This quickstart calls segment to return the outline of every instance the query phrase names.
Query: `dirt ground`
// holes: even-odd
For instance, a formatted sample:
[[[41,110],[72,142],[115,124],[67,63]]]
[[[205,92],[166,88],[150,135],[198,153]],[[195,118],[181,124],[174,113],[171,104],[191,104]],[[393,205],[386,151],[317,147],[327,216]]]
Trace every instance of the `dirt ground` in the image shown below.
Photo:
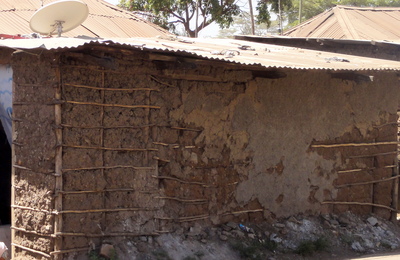
[[[371,215],[362,217],[348,213],[338,215],[331,214],[318,216],[299,216],[278,220],[273,223],[254,224],[250,223],[243,224],[230,222],[216,227],[203,227],[197,223],[189,228],[183,227],[170,234],[164,234],[156,237],[144,236],[131,239],[122,239],[116,244],[112,244],[115,254],[109,257],[113,259],[162,260],[182,260],[229,259],[233,260],[246,259],[272,260],[331,259],[387,259],[382,257],[386,254],[394,259],[399,259],[400,255],[400,232],[399,223],[394,223]],[[108,242],[104,241],[103,246]],[[100,250],[96,250],[92,254]]]

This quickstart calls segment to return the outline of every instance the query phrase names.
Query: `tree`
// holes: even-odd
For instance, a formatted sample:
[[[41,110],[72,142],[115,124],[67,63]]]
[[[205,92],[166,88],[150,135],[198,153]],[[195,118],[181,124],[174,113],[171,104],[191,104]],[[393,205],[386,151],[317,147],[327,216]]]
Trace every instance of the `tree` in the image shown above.
[[[148,15],[153,18],[153,22],[171,30],[175,29],[177,24],[183,25],[187,34],[191,37],[196,37],[199,32],[215,21],[222,28],[226,28],[230,26],[233,21],[233,16],[238,15],[240,11],[239,7],[234,0],[127,0],[126,2],[123,0],[119,3],[129,10],[134,11],[140,11]]]
[[[220,38],[227,38],[231,37],[236,34],[244,35],[248,35],[252,34],[252,27],[251,16],[249,12],[243,12],[239,15],[233,17],[233,22],[231,26],[227,29],[221,30],[218,33],[217,37]],[[263,23],[255,25],[254,31],[254,35],[264,35],[268,32],[268,28],[267,24]]]

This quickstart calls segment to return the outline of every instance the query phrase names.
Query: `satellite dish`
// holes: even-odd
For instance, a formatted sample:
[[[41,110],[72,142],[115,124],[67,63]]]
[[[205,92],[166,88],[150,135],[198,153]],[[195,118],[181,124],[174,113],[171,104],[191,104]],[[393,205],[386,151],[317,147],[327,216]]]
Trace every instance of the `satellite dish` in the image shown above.
[[[44,6],[35,12],[30,20],[30,28],[35,32],[45,35],[51,35],[58,34],[58,37],[60,37],[62,32],[66,32],[71,30],[77,27],[86,20],[89,13],[87,4],[77,0],[60,0],[62,1],[57,1]]]

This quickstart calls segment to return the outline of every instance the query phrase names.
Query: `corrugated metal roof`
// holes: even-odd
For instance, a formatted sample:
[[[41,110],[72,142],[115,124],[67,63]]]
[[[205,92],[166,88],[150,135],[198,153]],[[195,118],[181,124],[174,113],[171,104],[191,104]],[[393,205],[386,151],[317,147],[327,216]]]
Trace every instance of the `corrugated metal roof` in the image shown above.
[[[187,56],[201,58],[209,60],[221,61],[246,65],[257,65],[266,68],[316,69],[333,70],[349,70],[353,71],[368,70],[400,70],[400,62],[396,61],[377,59],[348,55],[289,47],[229,39],[202,39],[180,38],[140,38],[100,40],[88,40],[76,38],[49,38],[41,39],[0,40],[0,45],[7,48],[22,49],[35,49],[40,48],[50,50],[56,49],[60,51],[78,48],[87,45],[94,45],[98,44],[112,47],[151,51],[152,53],[171,54],[182,56]]]
[[[298,37],[323,38],[346,39],[386,40],[400,40],[400,32],[398,28],[400,27],[400,8],[396,7],[377,7],[367,8],[343,6],[337,6],[316,16],[289,30],[284,33],[285,36]]]
[[[72,37],[83,35],[93,37],[109,38],[112,37],[122,37],[126,38],[133,37],[154,37],[160,35],[172,35],[160,27],[145,20],[137,16],[132,13],[119,8],[102,0],[81,0],[89,6],[89,16],[82,25],[71,31],[62,34],[65,36]],[[21,35],[33,33],[29,26],[29,21],[35,11],[43,5],[56,1],[52,0],[0,0],[0,34]]]

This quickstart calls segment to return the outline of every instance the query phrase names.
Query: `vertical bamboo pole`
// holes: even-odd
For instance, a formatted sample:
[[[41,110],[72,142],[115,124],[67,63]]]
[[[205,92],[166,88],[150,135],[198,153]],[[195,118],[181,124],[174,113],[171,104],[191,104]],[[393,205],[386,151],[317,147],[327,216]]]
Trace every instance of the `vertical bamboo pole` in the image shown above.
[[[55,210],[58,212],[62,211],[63,209],[62,193],[59,192],[63,190],[62,162],[62,128],[56,127],[55,131],[56,139],[55,164],[55,188],[57,196],[55,198]],[[57,86],[55,92],[55,100],[61,100],[62,96],[62,83],[60,67],[57,65],[56,72],[57,82]],[[60,126],[62,123],[62,109],[61,104],[55,104],[55,122],[56,126]],[[63,223],[62,214],[60,214],[55,216],[54,230],[55,234],[63,231],[62,227]],[[62,249],[62,236],[55,237],[54,251],[58,251]],[[60,255],[55,255],[55,259],[60,259],[63,257]]]
[[[395,178],[393,184],[394,185],[393,190],[392,208],[396,209],[396,211],[393,211],[391,215],[391,220],[394,221],[392,222],[397,221],[398,205],[398,198],[399,182],[399,178]],[[394,168],[394,176],[398,176],[399,172],[398,166],[397,168]]]
[[[144,134],[143,138],[144,144],[147,146],[144,148],[148,148],[149,142],[149,136],[150,128],[149,124],[150,120],[150,107],[149,109],[150,101],[151,90],[146,90],[145,99],[146,104],[145,113],[146,114],[144,123],[146,126],[144,129]],[[144,154],[144,165],[142,166],[148,166],[149,164],[149,151],[145,151]]]
[[[15,187],[17,186],[15,182],[15,177],[16,167],[12,167],[11,186],[11,205],[16,205],[15,202]],[[16,257],[15,247],[14,245],[15,241],[16,231],[15,229],[11,229],[11,259],[15,259]],[[16,227],[15,208],[11,207],[11,227]],[[10,165],[17,165],[16,161],[15,146],[14,144],[11,144],[12,152],[12,164]],[[15,122],[16,121],[12,120],[12,140],[15,140],[16,136],[15,127]],[[14,94],[16,90],[16,86],[14,82],[13,81],[13,92]]]
[[[104,119],[105,107],[101,105],[100,125],[102,126],[100,129],[100,147],[104,147]],[[102,87],[101,94],[101,101],[103,105],[105,102],[105,89],[104,91],[105,85],[105,75],[104,68],[101,73],[101,89]],[[103,168],[105,165],[104,160],[105,155],[104,157],[105,150],[100,150],[101,156],[101,160],[102,164]],[[104,192],[102,193],[103,199],[103,208],[106,208],[106,193]],[[103,216],[102,226],[106,226],[106,214],[104,211]],[[106,180],[105,171],[102,167],[101,172],[101,176],[102,176],[104,180]]]

